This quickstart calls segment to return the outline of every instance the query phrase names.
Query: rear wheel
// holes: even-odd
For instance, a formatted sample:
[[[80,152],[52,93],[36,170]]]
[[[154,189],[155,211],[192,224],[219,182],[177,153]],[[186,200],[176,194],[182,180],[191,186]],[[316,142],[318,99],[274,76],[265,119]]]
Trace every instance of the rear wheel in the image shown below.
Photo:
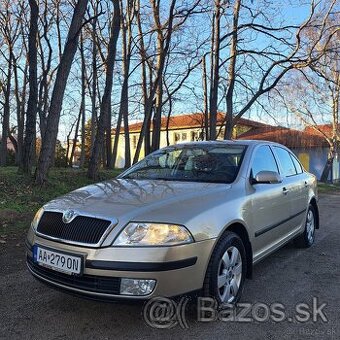
[[[316,220],[315,210],[313,206],[311,205],[310,204],[307,213],[304,232],[299,236],[295,239],[295,243],[298,247],[307,248],[311,246],[314,242],[315,238]]]
[[[204,284],[204,295],[207,296],[214,297],[218,303],[235,303],[240,299],[243,289],[246,272],[246,252],[241,238],[236,234],[232,232],[226,232],[218,242],[211,257],[207,271]]]

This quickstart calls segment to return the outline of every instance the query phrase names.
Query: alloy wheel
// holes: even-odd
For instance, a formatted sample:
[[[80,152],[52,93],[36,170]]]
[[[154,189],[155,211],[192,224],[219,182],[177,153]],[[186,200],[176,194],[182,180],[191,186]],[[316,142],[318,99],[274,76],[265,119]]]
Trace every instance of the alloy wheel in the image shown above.
[[[313,243],[315,231],[315,223],[314,214],[312,210],[310,208],[307,215],[306,224],[307,238],[310,243]]]
[[[231,245],[226,251],[220,260],[219,265],[217,281],[219,297],[222,302],[232,303],[235,300],[241,284],[242,276],[242,259],[241,254],[237,247]]]

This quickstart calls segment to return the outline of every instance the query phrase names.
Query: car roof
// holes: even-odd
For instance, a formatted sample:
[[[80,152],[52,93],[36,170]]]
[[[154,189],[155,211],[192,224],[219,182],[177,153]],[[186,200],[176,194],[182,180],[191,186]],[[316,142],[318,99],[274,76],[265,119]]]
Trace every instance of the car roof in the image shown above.
[[[273,142],[262,140],[214,140],[212,141],[204,141],[186,142],[175,144],[178,145],[182,145],[182,146],[186,145],[190,146],[197,145],[225,145],[240,145],[253,146],[263,144],[277,145],[281,146],[280,144]]]

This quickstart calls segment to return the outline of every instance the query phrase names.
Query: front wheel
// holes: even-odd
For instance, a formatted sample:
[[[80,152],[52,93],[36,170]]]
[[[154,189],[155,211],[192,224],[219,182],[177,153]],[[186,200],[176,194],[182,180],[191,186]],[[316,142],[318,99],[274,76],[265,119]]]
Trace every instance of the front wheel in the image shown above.
[[[205,279],[203,293],[206,296],[214,297],[218,303],[236,303],[240,299],[243,289],[246,272],[246,252],[241,238],[236,234],[232,232],[226,232],[221,238],[215,248],[209,263]]]
[[[314,242],[315,238],[316,220],[316,216],[314,207],[311,205],[309,205],[306,217],[305,228],[303,233],[295,239],[295,244],[299,247],[306,248],[311,247]]]

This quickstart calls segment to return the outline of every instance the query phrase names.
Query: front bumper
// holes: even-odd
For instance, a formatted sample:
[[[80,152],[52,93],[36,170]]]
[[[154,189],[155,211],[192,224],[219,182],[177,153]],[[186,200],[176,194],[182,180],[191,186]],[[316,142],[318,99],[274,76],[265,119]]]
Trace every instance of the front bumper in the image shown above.
[[[96,299],[105,300],[127,299],[132,300],[143,300],[158,296],[172,297],[198,290],[202,288],[207,266],[215,243],[215,239],[207,240],[186,245],[167,247],[140,247],[136,248],[124,247],[89,248],[69,245],[48,240],[29,233],[26,244],[27,250],[27,266],[31,273],[39,280],[54,287],[74,294]],[[55,271],[41,266],[33,262],[32,248],[34,244],[60,251],[84,256],[84,269],[81,276],[74,276]],[[122,278],[141,279],[151,279],[156,280],[156,286],[149,295],[140,296],[126,295],[120,295],[120,282]]]

